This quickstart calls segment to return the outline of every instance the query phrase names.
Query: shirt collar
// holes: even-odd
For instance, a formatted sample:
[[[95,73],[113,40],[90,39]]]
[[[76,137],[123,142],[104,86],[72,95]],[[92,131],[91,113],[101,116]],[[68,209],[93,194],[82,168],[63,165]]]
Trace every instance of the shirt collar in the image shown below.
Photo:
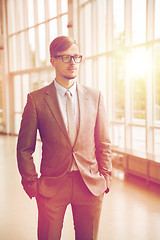
[[[67,89],[63,87],[59,84],[56,82],[56,79],[54,82],[56,89],[59,95],[60,94],[62,96],[64,96],[67,90]],[[75,82],[70,89],[68,89],[70,92],[73,97],[76,93],[76,82]]]
[[[76,91],[76,82],[75,82],[70,89],[68,89],[73,97],[74,95],[75,97]]]

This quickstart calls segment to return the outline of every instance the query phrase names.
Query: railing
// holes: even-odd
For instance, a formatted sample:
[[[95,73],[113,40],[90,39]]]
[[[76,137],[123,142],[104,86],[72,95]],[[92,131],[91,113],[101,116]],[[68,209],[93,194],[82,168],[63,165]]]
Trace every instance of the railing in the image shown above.
[[[128,149],[123,149],[116,147],[112,147],[112,157],[113,167],[116,168],[123,170],[126,174],[130,173],[130,174],[141,177],[145,179],[146,179],[147,183],[150,181],[160,184],[160,157],[157,157],[153,154],[143,154],[137,151],[135,151]]]

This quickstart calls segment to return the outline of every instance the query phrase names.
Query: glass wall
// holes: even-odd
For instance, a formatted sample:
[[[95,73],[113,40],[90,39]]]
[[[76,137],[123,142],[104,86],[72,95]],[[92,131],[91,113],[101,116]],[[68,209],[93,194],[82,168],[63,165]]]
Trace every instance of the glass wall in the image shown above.
[[[59,35],[68,35],[68,1],[66,0],[17,0],[10,0],[6,1],[7,10],[8,32],[9,69],[10,81],[11,92],[13,92],[13,102],[12,107],[13,115],[13,123],[12,130],[14,134],[18,134],[23,109],[26,102],[27,93],[44,86],[53,80],[55,76],[53,70],[50,65],[49,49],[49,45],[52,40]]]
[[[139,151],[146,153],[154,153],[160,156],[160,48],[160,0],[93,0],[77,0],[73,1],[61,0],[10,0],[5,1],[7,9],[7,38],[9,70],[9,85],[13,96],[12,111],[11,113],[12,133],[18,133],[21,116],[26,101],[27,93],[44,86],[54,79],[54,72],[50,65],[49,52],[48,48],[49,44],[57,35],[69,35],[68,22],[76,17],[72,30],[76,32],[80,48],[80,52],[84,57],[80,69],[80,76],[79,81],[87,85],[100,89],[103,94],[106,107],[107,117],[107,121],[113,146]],[[69,15],[70,11],[72,11],[73,16]],[[0,120],[2,115],[1,110],[0,115]]]
[[[100,89],[104,95],[106,107],[109,130],[113,146],[139,151],[143,153],[154,153],[160,156],[160,62],[160,0],[134,0],[130,1],[120,0],[97,0],[85,1],[79,0],[79,18],[80,30],[79,34],[80,44],[80,48],[84,55],[83,66],[81,69],[80,81]]]

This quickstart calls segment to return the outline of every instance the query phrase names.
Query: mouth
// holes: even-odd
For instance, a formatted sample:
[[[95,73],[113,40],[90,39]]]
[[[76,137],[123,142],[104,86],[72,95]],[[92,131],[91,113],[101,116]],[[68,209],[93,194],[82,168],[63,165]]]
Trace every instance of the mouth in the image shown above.
[[[75,68],[69,68],[66,70],[73,71],[77,71],[77,69]]]

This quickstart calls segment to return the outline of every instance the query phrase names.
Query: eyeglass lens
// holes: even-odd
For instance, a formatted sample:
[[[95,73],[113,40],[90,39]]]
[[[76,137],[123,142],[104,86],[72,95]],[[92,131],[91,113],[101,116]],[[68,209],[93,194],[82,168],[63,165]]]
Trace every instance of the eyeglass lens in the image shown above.
[[[82,56],[77,55],[75,56],[63,55],[62,58],[63,62],[68,63],[72,60],[72,57],[76,63],[80,63],[82,59]]]

